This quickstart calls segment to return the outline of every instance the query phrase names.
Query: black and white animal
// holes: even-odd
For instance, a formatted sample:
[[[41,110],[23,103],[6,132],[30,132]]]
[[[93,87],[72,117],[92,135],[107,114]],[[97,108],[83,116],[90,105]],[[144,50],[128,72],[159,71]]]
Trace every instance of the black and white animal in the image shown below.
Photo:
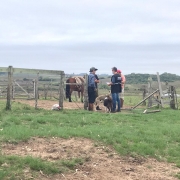
[[[113,102],[112,103],[112,98],[109,94],[108,96],[106,96],[104,100],[105,112],[110,112],[108,113],[112,112]]]
[[[109,94],[103,95],[98,96],[95,100],[95,103],[94,104],[96,108],[95,109],[97,112],[97,107],[100,106],[101,103],[104,103],[105,98],[109,96],[110,96],[110,91]]]

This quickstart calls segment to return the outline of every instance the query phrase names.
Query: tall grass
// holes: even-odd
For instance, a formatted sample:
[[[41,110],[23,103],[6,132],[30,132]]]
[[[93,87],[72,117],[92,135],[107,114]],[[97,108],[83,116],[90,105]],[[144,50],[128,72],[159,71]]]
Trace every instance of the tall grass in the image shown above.
[[[176,163],[180,168],[180,111],[176,111],[168,109],[162,110],[162,112],[157,114],[143,114],[138,110],[128,113],[107,114],[92,112],[77,110],[67,110],[56,112],[57,111],[35,110],[31,107],[27,108],[23,108],[26,106],[16,103],[13,106],[12,111],[8,112],[1,108],[0,113],[0,139],[2,144],[4,141],[11,142],[25,141],[32,137],[38,136],[41,137],[60,137],[64,138],[81,137],[89,138],[107,145],[112,145],[119,154],[123,155],[134,156],[139,155],[147,157],[153,157],[159,160],[163,160]],[[71,170],[71,163],[63,163],[65,167],[69,166]],[[0,171],[0,178],[5,172],[4,171]],[[0,107],[4,107],[4,103],[0,103]],[[27,163],[27,159],[22,161]],[[41,162],[39,161],[39,166],[41,166]]]

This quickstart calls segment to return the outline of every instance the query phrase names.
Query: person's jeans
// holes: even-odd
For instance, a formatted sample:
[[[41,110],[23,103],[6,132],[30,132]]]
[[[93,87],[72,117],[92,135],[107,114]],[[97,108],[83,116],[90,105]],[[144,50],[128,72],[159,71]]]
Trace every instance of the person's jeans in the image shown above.
[[[120,104],[120,100],[119,93],[112,93],[113,109],[113,111],[116,111],[116,104],[118,103],[118,109],[117,110],[120,111],[120,106],[121,108]]]

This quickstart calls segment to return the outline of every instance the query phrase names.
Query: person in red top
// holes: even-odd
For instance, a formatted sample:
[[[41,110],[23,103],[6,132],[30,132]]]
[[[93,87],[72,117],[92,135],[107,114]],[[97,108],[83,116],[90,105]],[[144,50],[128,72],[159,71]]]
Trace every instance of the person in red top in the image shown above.
[[[121,81],[122,92],[121,92],[120,96],[122,100],[121,101],[121,107],[123,107],[124,97],[124,90],[126,79],[124,75],[123,75],[121,70],[117,70],[117,72],[121,77],[122,78]]]

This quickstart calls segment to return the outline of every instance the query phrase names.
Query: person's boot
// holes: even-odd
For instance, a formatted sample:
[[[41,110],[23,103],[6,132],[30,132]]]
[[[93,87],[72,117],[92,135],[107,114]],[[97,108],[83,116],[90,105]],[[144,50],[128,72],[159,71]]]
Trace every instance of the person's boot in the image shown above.
[[[89,111],[93,111],[93,104],[91,103],[89,103],[89,108],[88,109]]]
[[[112,113],[116,113],[116,109],[115,111],[112,107],[111,112]]]
[[[91,107],[91,111],[94,111],[94,104],[92,102]]]
[[[100,109],[99,105],[98,107],[97,105],[96,110],[103,110],[101,109]]]
[[[88,109],[90,112],[90,102],[88,105]]]
[[[94,104],[92,102],[90,105],[90,111],[94,111]]]

